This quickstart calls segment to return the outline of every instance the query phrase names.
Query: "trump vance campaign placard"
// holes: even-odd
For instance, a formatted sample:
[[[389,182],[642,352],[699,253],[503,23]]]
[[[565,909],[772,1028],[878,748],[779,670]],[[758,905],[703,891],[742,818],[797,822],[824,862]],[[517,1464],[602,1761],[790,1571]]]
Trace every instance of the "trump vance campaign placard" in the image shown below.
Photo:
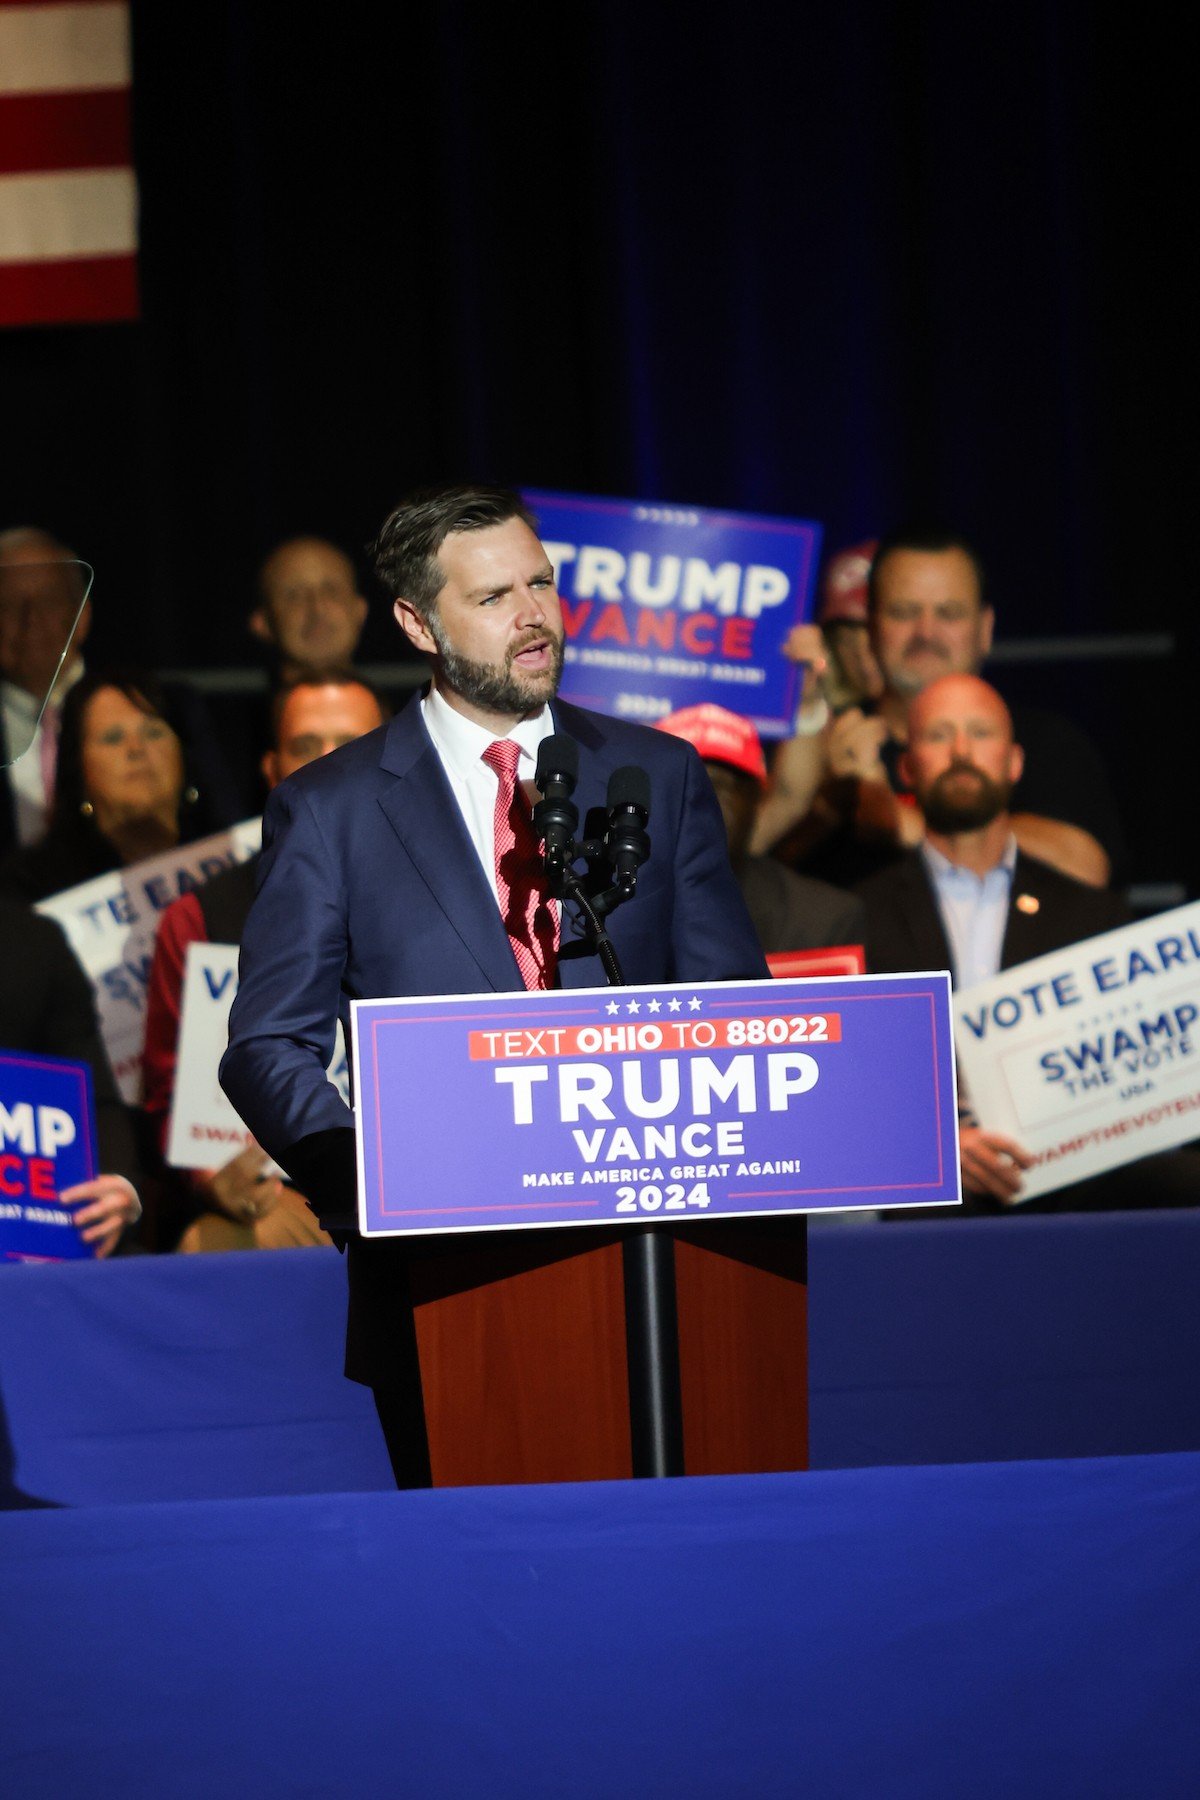
[[[58,1204],[59,1193],[97,1175],[96,1138],[91,1069],[85,1064],[19,1052],[0,1052],[0,1263],[93,1258],[95,1249],[83,1240],[74,1224],[73,1209]]]
[[[954,996],[955,1029],[965,1097],[983,1126],[1011,1137],[1034,1157],[1034,1166],[1023,1174],[1019,1203],[1200,1135],[1200,904],[1191,904],[1029,961]]]
[[[704,702],[717,703],[747,718],[765,738],[789,735],[799,698],[800,668],[782,654],[789,629],[810,615],[822,530],[810,522],[687,507],[529,491],[524,497],[537,517],[541,539],[555,570],[566,632],[562,698],[610,715],[654,721],[675,710]]]
[[[764,1215],[820,1210],[957,1204],[960,1200],[955,1083],[948,975],[937,974],[503,993],[459,997],[356,1001],[352,1007],[360,1224],[368,1235]]]

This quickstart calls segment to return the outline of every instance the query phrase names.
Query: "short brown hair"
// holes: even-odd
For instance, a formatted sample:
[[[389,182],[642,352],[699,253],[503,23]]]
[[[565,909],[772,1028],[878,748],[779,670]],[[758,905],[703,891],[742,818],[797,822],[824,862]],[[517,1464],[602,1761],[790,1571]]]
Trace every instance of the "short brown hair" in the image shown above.
[[[504,488],[483,486],[458,486],[413,493],[391,513],[369,550],[376,573],[392,597],[407,600],[427,622],[433,612],[445,578],[437,562],[437,554],[448,536],[459,532],[487,529],[516,517],[536,532],[536,519],[516,492]]]
[[[359,686],[371,696],[379,708],[381,721],[386,723],[391,716],[391,708],[385,698],[367,678],[348,665],[313,665],[300,669],[279,684],[272,692],[270,706],[272,740],[277,742],[284,709],[293,692],[302,688]]]
[[[894,552],[903,551],[938,555],[953,551],[961,553],[972,566],[976,578],[981,608],[989,605],[985,582],[985,569],[980,554],[964,535],[933,525],[918,525],[893,531],[881,539],[872,558],[867,578],[868,610],[872,616],[877,612],[879,601],[879,575],[885,560]]]

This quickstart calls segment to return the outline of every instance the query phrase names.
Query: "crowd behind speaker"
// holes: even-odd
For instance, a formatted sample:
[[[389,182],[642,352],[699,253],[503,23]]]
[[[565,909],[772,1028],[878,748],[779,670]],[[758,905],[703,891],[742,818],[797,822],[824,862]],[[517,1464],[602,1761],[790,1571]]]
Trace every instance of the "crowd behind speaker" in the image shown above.
[[[253,1144],[217,1167],[185,1173],[169,1168],[164,1153],[174,1087],[184,959],[192,941],[237,944],[253,896],[254,858],[217,877],[164,912],[149,979],[143,1105],[123,1108],[104,1055],[86,982],[58,928],[32,911],[39,901],[257,814],[268,791],[303,765],[380,726],[414,691],[381,695],[354,665],[369,609],[353,557],[315,535],[293,538],[273,549],[255,578],[244,638],[266,675],[261,692],[209,701],[192,685],[135,665],[92,662],[92,603],[85,602],[61,668],[56,661],[81,597],[78,555],[43,527],[13,526],[0,536],[0,1047],[83,1058],[93,1065],[104,1173],[77,1202],[77,1217],[100,1255],[328,1244],[302,1196]],[[696,747],[722,806],[733,868],[767,953],[863,942],[872,973],[946,966],[959,986],[1116,925],[1128,916],[1119,892],[1130,876],[1113,790],[1099,750],[1069,717],[1005,702],[1001,684],[983,678],[996,621],[981,559],[963,536],[922,527],[838,552],[824,568],[816,623],[795,628],[785,649],[804,671],[794,731],[768,755],[749,721],[708,704],[670,715],[660,726]],[[1053,1209],[1194,1204],[1200,1197],[1200,1156],[1190,1147],[1055,1195]],[[962,1123],[965,1212],[1001,1213],[1019,1193],[1022,1147],[982,1130],[967,1110]]]

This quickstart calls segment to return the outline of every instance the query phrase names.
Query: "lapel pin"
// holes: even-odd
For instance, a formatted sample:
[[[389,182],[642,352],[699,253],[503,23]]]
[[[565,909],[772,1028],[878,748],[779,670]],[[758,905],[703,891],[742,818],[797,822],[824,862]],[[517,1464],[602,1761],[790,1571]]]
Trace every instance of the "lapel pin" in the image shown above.
[[[1035,915],[1040,909],[1040,902],[1037,897],[1027,893],[1023,893],[1016,896],[1015,905],[1018,911],[1028,915]]]

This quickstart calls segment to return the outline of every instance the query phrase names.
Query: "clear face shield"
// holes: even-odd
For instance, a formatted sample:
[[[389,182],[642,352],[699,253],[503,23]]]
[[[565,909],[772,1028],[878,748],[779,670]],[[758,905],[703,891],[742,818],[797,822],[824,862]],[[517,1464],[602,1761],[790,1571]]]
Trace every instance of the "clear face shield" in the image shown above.
[[[28,707],[6,708],[5,730],[0,739],[0,766],[9,766],[29,751],[60,674],[69,666],[72,648],[85,613],[94,579],[93,567],[75,558],[38,556],[10,557],[0,561],[0,677],[28,697]]]

